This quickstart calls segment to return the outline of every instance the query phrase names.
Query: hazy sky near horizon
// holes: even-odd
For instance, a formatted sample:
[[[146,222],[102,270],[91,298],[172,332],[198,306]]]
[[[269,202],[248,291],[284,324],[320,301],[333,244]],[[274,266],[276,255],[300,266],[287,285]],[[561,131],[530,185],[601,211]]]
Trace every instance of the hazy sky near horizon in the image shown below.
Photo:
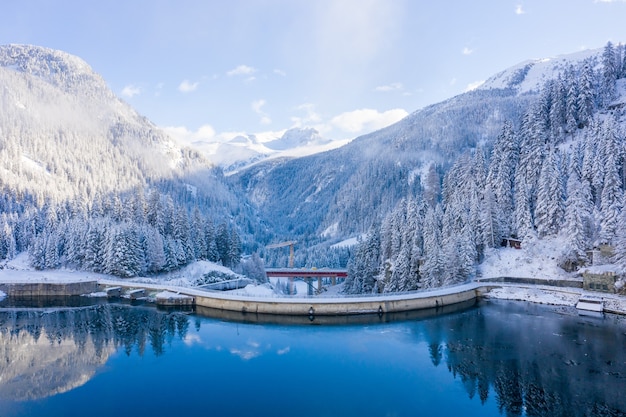
[[[626,41],[626,0],[481,0],[477,1],[367,0],[116,0],[95,2],[80,0],[22,0],[3,3],[0,44],[25,43],[63,50],[80,57],[101,74],[112,90],[153,122],[187,139],[219,140],[241,133],[279,132],[292,127],[316,127],[324,137],[335,139],[351,138],[387,125],[418,109],[466,91],[500,71],[526,60],[554,56]]]

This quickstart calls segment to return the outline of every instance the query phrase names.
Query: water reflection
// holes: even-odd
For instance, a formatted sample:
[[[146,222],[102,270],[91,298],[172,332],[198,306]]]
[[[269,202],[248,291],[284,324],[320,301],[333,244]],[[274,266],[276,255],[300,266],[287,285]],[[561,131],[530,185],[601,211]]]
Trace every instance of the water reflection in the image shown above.
[[[432,363],[437,366],[444,362],[455,377],[461,380],[470,398],[478,396],[483,403],[488,398],[490,389],[494,391],[500,412],[508,416],[626,416],[626,322],[623,317],[613,316],[602,319],[580,317],[570,309],[556,309],[530,304],[503,302],[493,302],[481,309],[424,322]],[[548,315],[550,309],[558,314]]]
[[[112,304],[75,308],[41,309],[14,309],[0,312],[0,399],[5,398],[9,416],[61,416],[72,403],[76,413],[89,412],[92,417],[116,414],[117,403],[123,403],[127,414],[205,413],[208,400],[215,415],[348,415],[583,416],[626,416],[626,319],[615,315],[600,319],[579,317],[575,310],[521,303],[488,301],[477,307],[470,304],[444,309],[403,314],[347,318],[334,321],[320,317],[310,321],[307,317],[284,323],[277,316],[236,315],[200,310],[194,315],[160,311],[154,308]],[[91,407],[94,393],[117,401]],[[156,400],[146,403],[136,401],[137,397]]]
[[[20,401],[37,399],[68,391],[86,383],[116,350],[123,349],[128,356],[135,348],[141,357],[148,343],[156,355],[163,354],[165,345],[175,337],[185,338],[189,322],[187,316],[182,314],[165,314],[154,309],[120,305],[102,304],[82,308],[14,309],[0,312],[0,398]]]

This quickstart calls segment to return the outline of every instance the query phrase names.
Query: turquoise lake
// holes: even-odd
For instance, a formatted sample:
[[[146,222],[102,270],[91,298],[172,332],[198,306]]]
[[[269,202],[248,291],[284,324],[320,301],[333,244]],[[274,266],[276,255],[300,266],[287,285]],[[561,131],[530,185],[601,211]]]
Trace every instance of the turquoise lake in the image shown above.
[[[0,416],[92,416],[365,416],[626,416],[626,318],[618,316],[592,317],[579,316],[575,309],[502,301],[482,301],[477,305],[462,305],[449,309],[402,314],[332,319],[304,317],[282,322],[276,317],[220,313],[207,310],[190,313],[161,311],[153,307],[118,304],[47,308],[0,307]]]

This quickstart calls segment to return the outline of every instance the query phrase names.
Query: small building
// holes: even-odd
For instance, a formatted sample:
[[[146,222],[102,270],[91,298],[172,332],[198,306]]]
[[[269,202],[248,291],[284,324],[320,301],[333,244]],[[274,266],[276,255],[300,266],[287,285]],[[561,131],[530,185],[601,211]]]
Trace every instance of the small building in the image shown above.
[[[586,251],[587,256],[591,265],[603,265],[608,263],[614,254],[614,248],[610,245],[603,244]]]
[[[592,268],[582,271],[583,281],[583,289],[585,290],[609,293],[615,293],[616,289],[615,284],[618,278],[616,272],[607,270],[603,271],[599,270],[595,272]]]
[[[522,245],[522,241],[521,239],[513,238],[504,238],[501,243],[502,248],[503,247],[509,247],[517,249],[521,249]]]

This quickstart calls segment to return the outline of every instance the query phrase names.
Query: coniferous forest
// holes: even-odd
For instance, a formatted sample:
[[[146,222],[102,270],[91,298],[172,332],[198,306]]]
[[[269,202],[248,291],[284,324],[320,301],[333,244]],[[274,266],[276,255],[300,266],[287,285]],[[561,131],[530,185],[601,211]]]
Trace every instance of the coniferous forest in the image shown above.
[[[547,77],[538,91],[515,92],[532,67],[521,67],[504,87],[472,91],[416,112],[399,123],[357,139],[342,148],[307,157],[259,163],[228,176],[206,162],[198,152],[176,147],[161,131],[114,96],[101,79],[76,57],[42,48],[13,45],[0,50],[1,81],[10,87],[1,92],[0,142],[0,258],[9,259],[28,250],[32,266],[40,270],[67,267],[129,277],[173,271],[196,260],[207,260],[236,268],[243,255],[253,255],[255,265],[286,266],[288,252],[263,248],[276,241],[297,240],[296,266],[348,266],[349,274],[345,289],[349,293],[392,292],[426,289],[461,283],[475,275],[476,265],[506,238],[526,240],[558,238],[563,247],[559,265],[570,271],[588,262],[587,249],[607,243],[615,248],[615,262],[626,268],[626,211],[624,207],[625,157],[626,52],[624,46],[608,43],[599,53],[561,67],[556,75]],[[360,243],[352,248],[332,244],[360,235]]]
[[[625,87],[626,65],[624,47],[607,43],[599,64],[590,59],[568,68],[556,78],[546,82],[536,100],[531,101],[518,120],[506,120],[492,146],[476,146],[461,154],[439,180],[437,170],[429,170],[419,194],[402,199],[392,211],[371,228],[350,262],[347,291],[353,293],[407,291],[432,288],[464,282],[475,274],[475,267],[483,258],[487,249],[500,247],[504,239],[512,237],[526,241],[561,236],[564,242],[559,266],[570,271],[588,262],[587,250],[602,244],[614,245],[616,263],[626,267],[626,211],[624,205],[625,146],[623,125],[624,103],[616,99]]]

